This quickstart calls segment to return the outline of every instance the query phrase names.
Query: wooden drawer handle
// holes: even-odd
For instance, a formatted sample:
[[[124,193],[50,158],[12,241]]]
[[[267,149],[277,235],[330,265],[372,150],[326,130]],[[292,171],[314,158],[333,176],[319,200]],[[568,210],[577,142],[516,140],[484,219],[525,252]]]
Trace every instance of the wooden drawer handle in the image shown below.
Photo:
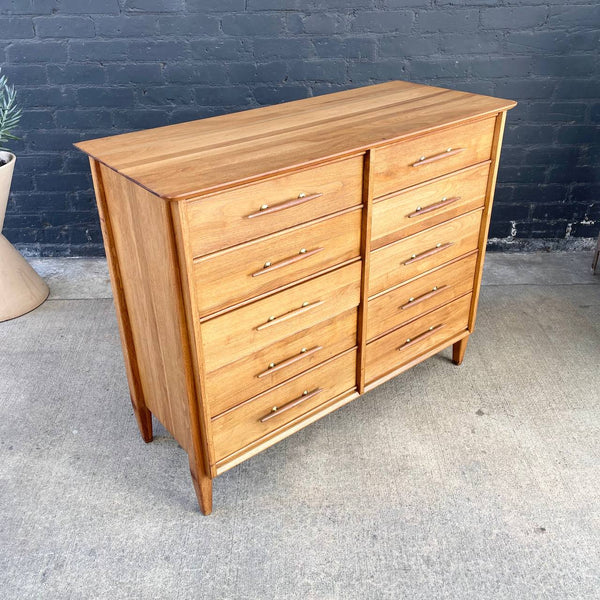
[[[404,344],[397,348],[397,350],[402,350],[419,342],[431,336],[445,326],[443,323],[436,326],[428,328],[429,329],[413,338],[408,338]]]
[[[449,242],[444,244],[438,243],[435,247],[428,250],[419,254],[413,254],[410,259],[404,262],[403,265],[406,266],[412,263],[416,262],[433,255],[446,249],[452,246],[454,242]]]
[[[259,419],[261,422],[265,422],[281,413],[286,411],[292,408],[309,399],[314,397],[324,391],[322,388],[317,388],[310,392],[305,389],[301,396],[291,401],[280,407],[274,406],[268,414]]]
[[[260,378],[278,371],[299,361],[309,356],[322,349],[322,346],[316,346],[310,349],[303,348],[300,353],[294,356],[284,360],[279,363],[270,363],[267,369],[256,376]]]
[[[461,199],[461,197],[456,197],[446,198],[445,196],[442,200],[436,203],[427,206],[423,208],[417,207],[415,211],[407,215],[408,218],[412,218],[434,211],[438,209],[446,206]]]
[[[316,199],[322,196],[324,193],[319,193],[308,195],[302,193],[297,196],[299,197],[271,206],[263,204],[257,212],[247,215],[247,218],[253,218],[281,211]]]
[[[318,253],[324,250],[322,246],[308,251],[304,248],[301,249],[298,254],[275,263],[271,263],[270,261],[266,261],[262,269],[252,274],[252,277],[256,277],[295,263]]]
[[[409,298],[408,302],[399,307],[403,310],[409,308],[438,294],[443,291],[449,287],[448,284],[440,287],[436,286],[430,291],[422,295],[415,298]]]
[[[417,167],[446,158],[453,156],[462,152],[466,149],[464,148],[458,148],[454,149],[449,147],[446,151],[429,157],[422,156],[418,161],[412,164],[412,167]]]
[[[292,310],[279,316],[270,316],[266,322],[256,327],[256,330],[260,331],[271,326],[287,320],[294,317],[304,313],[317,307],[324,303],[324,301],[317,301],[312,303],[304,302],[301,307]]]

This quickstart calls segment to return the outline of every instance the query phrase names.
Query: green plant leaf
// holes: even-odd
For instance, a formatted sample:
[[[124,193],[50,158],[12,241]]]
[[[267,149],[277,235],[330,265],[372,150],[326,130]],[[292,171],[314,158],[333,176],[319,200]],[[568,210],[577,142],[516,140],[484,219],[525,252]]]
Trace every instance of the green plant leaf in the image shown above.
[[[0,75],[0,144],[6,141],[20,139],[11,132],[18,126],[22,113],[22,109],[18,106],[16,98],[17,95],[14,86],[9,85],[5,75]]]

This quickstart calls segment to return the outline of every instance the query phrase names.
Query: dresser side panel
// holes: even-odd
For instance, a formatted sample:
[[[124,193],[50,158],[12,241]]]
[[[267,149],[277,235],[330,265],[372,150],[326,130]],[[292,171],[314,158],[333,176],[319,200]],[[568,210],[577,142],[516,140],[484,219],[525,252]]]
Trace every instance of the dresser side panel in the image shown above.
[[[485,206],[483,212],[478,244],[479,250],[474,283],[472,303],[468,329],[472,333],[474,329],[477,311],[485,257],[486,249],[496,184],[502,143],[507,113],[508,112],[504,111],[498,114],[496,118],[492,147],[492,153],[491,158],[492,162],[488,178]]]
[[[123,291],[132,329],[133,340],[141,384],[146,405],[186,451],[192,450],[184,352],[185,334],[185,318],[181,296],[176,254],[174,248],[169,205],[108,168],[101,166],[101,172],[105,188],[107,209],[111,219],[115,249],[119,260]]]

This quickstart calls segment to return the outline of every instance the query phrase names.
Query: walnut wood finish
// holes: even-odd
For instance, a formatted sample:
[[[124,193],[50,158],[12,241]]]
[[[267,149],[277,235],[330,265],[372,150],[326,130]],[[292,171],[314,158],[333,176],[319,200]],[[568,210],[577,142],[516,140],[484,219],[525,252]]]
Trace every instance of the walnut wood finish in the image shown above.
[[[176,252],[173,246],[169,206],[157,201],[147,192],[105,167],[99,166],[105,193],[106,211],[109,215],[115,253],[119,258],[119,267],[135,355],[145,405],[173,435],[180,445],[187,450],[192,449],[188,401],[183,347],[187,344],[183,308],[177,291],[179,287]],[[152,286],[153,282],[158,273],[162,282],[161,286]]]
[[[514,101],[397,81],[214,118],[78,143],[77,147],[162,198],[179,200],[257,180],[290,169],[319,163],[326,159],[386,145],[393,141],[398,141],[487,115],[492,116],[516,106]],[[440,146],[434,145],[426,154],[437,152]],[[409,184],[397,185],[397,190]],[[458,139],[451,142],[458,146]]]
[[[462,364],[466,349],[468,340],[468,336],[463,338],[459,341],[453,344],[452,357],[454,364],[458,365]]]
[[[345,312],[306,329],[301,329],[297,332],[207,374],[206,381],[207,401],[210,405],[211,415],[214,416],[245,400],[281,383],[286,380],[354,346],[356,342],[357,310],[353,308]],[[297,359],[291,363],[290,357]]]
[[[361,208],[356,208],[337,216],[325,218],[313,223],[296,227],[198,259],[194,260],[194,284],[199,313],[205,315],[291,283],[360,256],[360,236]]]
[[[152,415],[145,403],[133,337],[133,327],[129,316],[125,299],[123,281],[118,258],[111,221],[108,211],[105,191],[99,163],[90,158],[90,166],[95,189],[101,227],[106,253],[116,311],[130,392],[130,399],[142,438],[147,444],[153,440],[152,424]]]
[[[474,164],[489,160],[491,156],[495,119],[489,118],[453,128],[447,129],[421,137],[411,141],[373,150],[373,159],[375,177],[374,196],[377,197],[460,169]],[[452,151],[452,148],[461,147],[461,152]],[[428,155],[435,155],[427,160]]]
[[[427,352],[430,348],[438,345],[462,332],[467,330],[471,299],[469,294],[411,321],[398,329],[372,342],[367,345],[367,382],[371,382],[397,367]]]
[[[371,252],[371,265],[369,295],[372,296],[382,291],[474,250],[478,247],[481,218],[481,211],[477,210]]]
[[[486,247],[496,182],[500,158],[501,144],[503,136],[506,117],[506,112],[502,112],[496,117],[495,121],[494,136],[492,148],[492,162],[486,195],[487,200],[483,212],[478,244],[479,248],[478,262],[474,284],[474,290],[470,316],[469,319],[469,331],[473,332],[477,310],[480,288],[483,271],[483,264],[485,257]]]
[[[343,160],[271,179],[193,200],[186,203],[190,230],[190,252],[196,257],[251,240],[362,204],[362,155]]]
[[[90,158],[134,411],[144,440],[152,439],[152,415],[162,422],[188,454],[191,476],[202,513],[212,512],[212,478],[452,344],[454,363],[461,364],[474,323],[505,116],[515,102],[402,82],[388,83],[240,113],[77,144]]]
[[[461,259],[450,263],[385,292],[370,300],[367,308],[368,320],[367,328],[369,341],[376,338],[410,320],[472,291],[477,259],[477,251]]]
[[[359,294],[361,266],[358,262],[332,272],[268,297],[206,322],[201,325],[205,356],[204,361],[206,371],[211,372],[225,365],[252,354],[299,331],[306,329],[355,307],[359,304]],[[272,321],[276,323],[270,327],[263,327]]]
[[[212,419],[216,456],[218,461],[281,426],[310,409],[338,395],[355,387],[356,379],[356,351],[352,350],[322,364],[220,415]],[[281,412],[273,411],[273,407],[282,407],[291,402],[295,403],[290,409]],[[265,415],[271,412],[277,412],[273,419],[264,420]],[[303,400],[304,391],[308,392],[306,401],[296,402],[297,398]],[[309,393],[319,389],[319,394]]]
[[[378,199],[373,205],[373,219],[371,248],[375,249],[433,226],[480,207],[484,205],[489,174],[489,161],[436,179]]]

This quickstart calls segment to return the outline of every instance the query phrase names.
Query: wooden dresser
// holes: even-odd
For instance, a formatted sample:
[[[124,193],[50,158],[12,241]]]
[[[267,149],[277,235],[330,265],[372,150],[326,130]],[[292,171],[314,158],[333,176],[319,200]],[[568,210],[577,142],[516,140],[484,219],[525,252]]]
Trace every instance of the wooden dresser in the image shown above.
[[[196,493],[203,513],[212,512],[212,478],[452,344],[454,363],[460,363],[474,325],[491,208],[506,112],[515,102],[489,97],[396,81],[270,107],[76,144],[89,155],[111,277],[133,407],[143,439],[152,441],[152,413],[187,452]]]

